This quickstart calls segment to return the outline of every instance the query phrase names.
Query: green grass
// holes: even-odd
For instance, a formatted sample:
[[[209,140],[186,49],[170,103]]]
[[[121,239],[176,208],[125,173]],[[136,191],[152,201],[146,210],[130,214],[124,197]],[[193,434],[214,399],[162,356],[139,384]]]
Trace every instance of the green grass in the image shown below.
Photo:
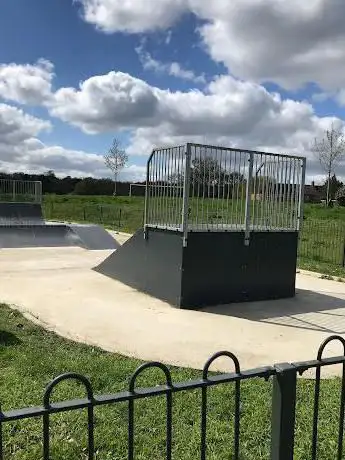
[[[299,249],[300,267],[337,276],[345,276],[345,271],[342,267],[345,236],[345,208],[336,207],[332,209],[320,205],[306,204],[304,212],[305,218],[300,238]],[[142,226],[143,221],[144,197],[81,196],[59,196],[51,195],[44,197],[44,212],[47,219],[82,222],[99,223],[109,228],[132,233]],[[240,223],[244,212],[244,202],[233,203],[222,200],[209,200],[201,207],[201,200],[193,199],[191,205],[190,220],[191,224],[204,221],[214,224],[225,222]],[[162,220],[175,224],[179,222],[182,204],[181,198],[169,198],[170,205],[166,206],[168,202],[161,199],[155,199],[151,201],[151,208],[156,215],[159,209],[168,209],[167,213],[161,216]],[[256,219],[259,223],[262,210],[257,205],[256,212]],[[278,225],[282,210],[277,209],[276,220]]]
[[[121,197],[103,196],[47,195],[43,201],[43,207],[45,218],[49,220],[55,220],[96,223],[100,223],[107,227],[114,229],[132,233],[142,226],[143,221],[144,201],[144,197]]]
[[[111,393],[127,389],[129,377],[141,362],[106,352],[97,348],[65,340],[35,325],[4,305],[0,305],[0,390],[2,410],[42,404],[43,389],[51,379],[64,372],[72,371],[84,374],[90,379],[96,394]],[[272,383],[254,379],[242,382],[241,411],[241,460],[269,459],[271,398]],[[234,399],[233,383],[209,388],[208,413],[208,458],[212,460],[232,458]],[[173,439],[173,460],[193,460],[200,457],[200,390],[174,394],[173,415],[174,430]],[[136,459],[144,460],[164,458],[165,420],[165,400],[163,396],[135,402]],[[95,409],[95,443],[98,459],[126,459],[127,447],[127,406],[123,402],[107,407],[103,406]],[[86,459],[86,417],[85,410],[51,416],[51,435],[52,459],[57,460]],[[14,460],[34,460],[41,458],[42,438],[42,420],[28,420],[4,424],[5,457]],[[336,459],[337,431],[337,419],[339,411],[340,379],[324,380],[321,385],[320,430],[320,443],[319,460]],[[298,393],[295,460],[304,460],[310,457],[310,447],[312,423],[313,381],[299,380]],[[52,401],[83,397],[85,393],[80,385],[63,382],[53,393]],[[148,387],[164,382],[159,371],[149,371],[138,379],[138,385]],[[174,383],[200,377],[200,371],[171,368]],[[229,336],[229,348],[231,351],[231,336]]]

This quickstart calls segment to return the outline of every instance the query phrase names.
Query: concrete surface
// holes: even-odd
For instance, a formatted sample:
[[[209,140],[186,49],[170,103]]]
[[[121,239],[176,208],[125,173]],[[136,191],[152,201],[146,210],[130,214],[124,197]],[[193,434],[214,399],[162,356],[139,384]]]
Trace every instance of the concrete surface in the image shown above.
[[[212,307],[199,311],[178,310],[160,301],[92,271],[91,268],[101,262],[112,251],[89,251],[76,247],[72,248],[0,249],[0,302],[8,303],[34,318],[41,324],[65,337],[102,347],[107,350],[147,360],[156,360],[175,365],[200,368],[211,354],[220,350],[230,350],[238,356],[243,370],[279,362],[308,360],[316,357],[318,347],[325,338],[332,334],[345,335],[345,284],[316,278],[305,274],[297,274],[298,292],[296,298],[284,300]],[[335,344],[328,347],[325,356],[343,354],[340,346]],[[341,373],[338,365],[323,370],[324,377]],[[214,368],[223,371],[232,369],[228,362],[220,360]],[[122,244],[129,235],[112,233]]]

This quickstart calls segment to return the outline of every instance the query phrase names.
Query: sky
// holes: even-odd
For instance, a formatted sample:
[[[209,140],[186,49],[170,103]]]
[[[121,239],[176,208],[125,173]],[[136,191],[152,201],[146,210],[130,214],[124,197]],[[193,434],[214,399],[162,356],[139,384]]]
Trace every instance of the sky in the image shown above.
[[[307,182],[321,182],[324,174],[311,150],[315,138],[321,138],[332,123],[339,130],[345,130],[345,0],[174,0],[0,0],[0,171],[40,173],[53,169],[57,175],[106,177],[110,175],[104,164],[103,156],[114,138],[118,138],[130,157],[119,179],[133,181],[144,180],[146,160],[154,147],[194,142],[307,156]],[[345,179],[345,161],[337,169],[338,176]]]

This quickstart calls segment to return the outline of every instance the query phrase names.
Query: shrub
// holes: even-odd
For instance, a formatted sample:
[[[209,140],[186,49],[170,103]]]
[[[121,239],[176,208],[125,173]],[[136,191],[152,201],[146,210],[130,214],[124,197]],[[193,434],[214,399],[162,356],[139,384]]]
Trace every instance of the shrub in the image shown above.
[[[339,205],[341,206],[345,206],[345,186],[343,186],[339,188],[336,193],[336,199]]]

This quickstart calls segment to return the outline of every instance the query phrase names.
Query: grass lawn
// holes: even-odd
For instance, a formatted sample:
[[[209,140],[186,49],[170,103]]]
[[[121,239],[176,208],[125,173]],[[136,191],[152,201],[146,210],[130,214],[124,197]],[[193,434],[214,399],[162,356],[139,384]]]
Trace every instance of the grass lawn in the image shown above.
[[[45,385],[53,378],[66,371],[74,371],[86,375],[91,381],[96,394],[117,392],[128,388],[128,378],[141,362],[106,352],[99,349],[65,340],[35,325],[4,305],[0,305],[0,401],[4,411],[22,407],[41,404]],[[241,433],[241,460],[251,460],[269,459],[271,396],[272,383],[256,380],[242,382]],[[234,395],[233,383],[209,388],[208,439],[208,460],[232,459]],[[194,460],[200,457],[200,390],[174,394],[173,411],[173,460]],[[150,400],[140,400],[135,403],[136,448],[135,458],[140,460],[164,459],[165,397],[157,397]],[[95,443],[97,459],[126,459],[127,449],[127,404],[120,403],[109,407],[95,408]],[[86,459],[86,417],[85,410],[51,416],[52,450],[52,460]],[[337,433],[340,393],[340,379],[322,381],[320,417],[320,448],[318,460],[336,458]],[[29,420],[5,424],[4,429],[5,459],[22,460],[35,460],[41,458],[41,420]],[[298,395],[295,460],[304,460],[310,457],[313,387],[312,381],[300,380],[298,384]],[[64,382],[54,391],[53,401],[84,397],[83,389],[79,385]],[[183,381],[200,377],[200,371],[172,368],[173,382]],[[155,371],[149,371],[137,381],[140,386],[153,386],[163,382],[160,374]],[[229,339],[229,349],[231,349],[231,333]]]
[[[306,204],[304,211],[305,218],[299,244],[299,267],[337,277],[345,277],[345,270],[342,266],[345,236],[345,208],[336,207],[332,209],[326,208],[321,205]],[[142,226],[143,221],[144,197],[81,196],[61,196],[49,195],[44,197],[44,211],[46,219],[99,223],[109,228],[132,233]],[[192,224],[202,220],[217,224],[220,214],[225,221],[231,217],[231,222],[238,221],[243,214],[242,203],[237,203],[234,209],[231,208],[233,204],[222,200],[210,200],[202,210],[199,199],[195,199],[192,204],[193,210],[190,217]],[[165,221],[175,223],[180,215],[181,199],[176,198],[167,214],[163,216]],[[156,200],[152,204],[155,213],[162,208],[163,203]],[[260,213],[255,217],[259,221]]]

